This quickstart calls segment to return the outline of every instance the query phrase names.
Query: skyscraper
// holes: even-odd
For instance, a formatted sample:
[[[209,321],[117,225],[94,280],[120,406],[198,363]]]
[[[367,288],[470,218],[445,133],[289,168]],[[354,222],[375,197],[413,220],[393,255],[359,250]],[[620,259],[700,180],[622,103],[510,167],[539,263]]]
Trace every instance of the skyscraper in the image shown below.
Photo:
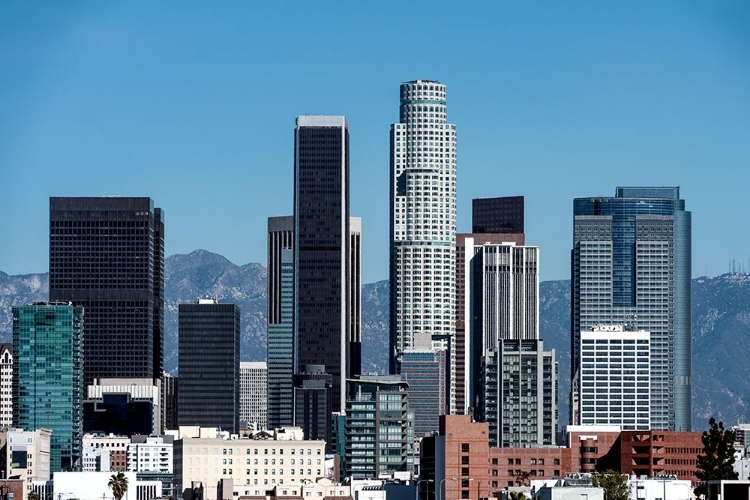
[[[267,319],[268,409],[268,428],[273,429],[293,425],[293,378],[295,371],[294,302],[294,216],[268,218],[268,306]]]
[[[234,304],[220,304],[214,299],[200,299],[196,304],[179,304],[179,320],[178,360],[179,380],[178,403],[178,422],[180,426],[195,425],[206,427],[218,427],[236,434],[239,428],[240,309]]]
[[[625,325],[650,332],[650,383],[651,387],[650,428],[656,430],[691,430],[691,213],[685,210],[685,201],[680,198],[679,187],[618,187],[614,197],[578,198],[574,200],[574,217],[572,263],[571,338],[572,342],[571,385],[571,418],[573,424],[579,424],[578,401],[580,388],[580,332],[592,330],[596,325]]]
[[[489,441],[491,446],[506,447],[531,447],[541,445],[555,445],[558,426],[558,367],[555,358],[555,350],[544,351],[543,340],[531,339],[507,339],[498,341],[497,348],[489,350],[482,363],[483,373],[483,387],[479,409],[479,420],[489,424]]]
[[[391,372],[397,374],[403,351],[430,349],[437,345],[443,346],[455,336],[456,294],[456,126],[447,122],[446,86],[438,82],[426,80],[418,80],[400,84],[400,121],[391,126],[390,241],[390,292]],[[451,380],[455,380],[455,356],[450,363]],[[450,402],[455,401],[455,385],[452,384]],[[447,340],[433,340],[434,336]]]
[[[482,198],[472,199],[472,233],[477,233],[486,234],[490,233],[513,234],[524,234],[524,196],[511,196],[509,197]]]
[[[458,415],[468,413],[476,404],[476,399],[472,399],[472,386],[474,381],[471,377],[471,349],[476,343],[471,337],[473,317],[481,312],[475,312],[471,307],[479,307],[479,302],[471,303],[472,291],[471,287],[482,281],[471,280],[472,272],[481,275],[482,259],[474,259],[475,255],[482,252],[484,245],[492,244],[513,243],[520,245],[525,245],[524,222],[524,196],[514,196],[480,199],[473,199],[472,204],[472,233],[462,233],[457,235],[456,253],[456,380],[456,406]],[[476,367],[474,372],[476,376],[480,372]],[[482,337],[478,336],[477,341]]]
[[[12,383],[13,377],[13,347],[11,343],[2,343],[0,346],[0,426],[12,426],[13,412]]]
[[[70,470],[78,465],[82,455],[83,349],[83,307],[57,303],[37,303],[32,305],[13,307],[13,399],[17,403],[12,424],[16,427],[31,430],[48,429],[52,431],[50,454],[50,468],[53,472]]]
[[[349,139],[348,126],[343,116],[298,116],[295,132],[294,266],[294,319],[296,343],[295,350],[295,369],[308,365],[323,365],[332,378],[332,411],[344,411],[346,403],[346,379],[359,373],[361,335],[359,326],[360,298],[359,220],[349,218]]]
[[[557,419],[557,367],[554,350],[545,352],[539,334],[539,248],[531,246],[520,246],[513,243],[475,245],[472,236],[464,239],[465,254],[472,257],[466,264],[466,292],[469,298],[467,335],[470,339],[470,374],[468,378],[472,401],[479,401],[476,414],[479,419],[490,424],[490,442],[495,446],[515,446],[554,445],[556,441]]]
[[[352,479],[367,479],[393,475],[397,471],[413,472],[413,414],[409,409],[407,389],[408,383],[397,376],[389,375],[363,376],[349,381],[346,414],[346,475]]]
[[[432,350],[405,350],[400,364],[402,379],[409,384],[406,390],[408,397],[410,411],[414,413],[414,438],[421,438],[439,429],[439,417],[445,414],[446,402],[448,395],[446,390],[448,379],[446,371],[447,350],[440,349]]]
[[[97,378],[140,378],[161,379],[163,371],[164,248],[164,216],[161,208],[154,208],[151,198],[109,198],[50,198],[50,274],[49,295],[52,302],[71,302],[84,307],[86,312],[84,367],[84,384],[89,385]]]
[[[327,453],[332,453],[331,396],[331,376],[325,372],[323,365],[308,365],[301,368],[301,372],[295,375],[294,380],[294,426],[302,428],[305,438],[311,440],[326,440]]]

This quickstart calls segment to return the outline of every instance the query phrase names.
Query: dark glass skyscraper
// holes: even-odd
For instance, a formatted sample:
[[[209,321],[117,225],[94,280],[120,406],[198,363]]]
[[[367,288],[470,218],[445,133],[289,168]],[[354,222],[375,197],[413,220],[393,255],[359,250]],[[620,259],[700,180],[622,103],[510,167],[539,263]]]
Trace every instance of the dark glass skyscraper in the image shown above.
[[[268,303],[267,322],[268,406],[268,425],[269,429],[293,425],[293,377],[295,373],[294,307],[294,216],[289,216],[268,218]]]
[[[83,307],[59,303],[37,303],[32,305],[13,307],[13,399],[15,403],[13,426],[29,430],[48,429],[52,430],[50,456],[50,468],[52,472],[71,470],[78,465],[82,455],[83,421]]]
[[[326,373],[332,375],[332,411],[345,411],[346,379],[359,373],[359,353],[361,341],[359,324],[360,308],[360,272],[358,219],[349,220],[349,138],[347,122],[343,116],[299,116],[295,133],[295,156],[294,257],[295,303],[294,314],[296,345],[296,368],[308,365],[324,365]]]
[[[574,200],[574,238],[572,254],[572,364],[571,420],[575,425],[584,419],[578,407],[578,394],[595,388],[579,387],[579,367],[580,332],[601,325],[619,324],[650,332],[651,358],[651,429],[689,431],[691,426],[691,213],[685,210],[685,202],[680,197],[678,187],[617,187],[615,197],[578,198]]]
[[[179,350],[178,367],[179,371],[178,420],[179,425],[198,425],[206,427],[218,427],[236,434],[239,429],[240,308],[234,304],[220,304],[214,299],[201,299],[196,304],[179,304]]]
[[[524,234],[524,196],[513,196],[511,197],[503,197],[472,199],[472,233],[484,233]]]
[[[84,307],[86,312],[84,367],[84,383],[89,386],[95,378],[140,378],[161,379],[163,371],[164,248],[164,218],[162,210],[154,207],[151,198],[50,198],[50,274],[49,295],[52,302],[71,302]]]

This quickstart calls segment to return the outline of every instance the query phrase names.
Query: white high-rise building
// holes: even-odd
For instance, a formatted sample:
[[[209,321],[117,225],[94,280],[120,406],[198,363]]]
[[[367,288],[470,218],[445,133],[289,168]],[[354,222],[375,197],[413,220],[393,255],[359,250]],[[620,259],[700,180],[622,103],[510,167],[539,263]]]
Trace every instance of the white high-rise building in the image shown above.
[[[391,203],[390,290],[391,371],[397,374],[399,360],[404,350],[429,349],[437,346],[450,347],[455,335],[456,291],[456,126],[447,122],[446,86],[436,81],[417,80],[400,84],[400,121],[391,126],[391,175],[390,198]],[[451,349],[451,413],[455,413],[455,349]]]
[[[266,362],[240,362],[240,421],[249,424],[256,424],[257,429],[263,429],[267,428],[267,389],[268,371]]]
[[[2,343],[0,346],[0,426],[11,426],[13,418],[12,385],[13,359],[13,351],[11,343]]]
[[[579,364],[581,368],[580,373],[580,391],[578,411],[582,425],[618,425],[624,430],[650,430],[651,379],[650,374],[650,333],[646,331],[628,331],[620,325],[614,326],[597,326],[593,330],[580,332]]]

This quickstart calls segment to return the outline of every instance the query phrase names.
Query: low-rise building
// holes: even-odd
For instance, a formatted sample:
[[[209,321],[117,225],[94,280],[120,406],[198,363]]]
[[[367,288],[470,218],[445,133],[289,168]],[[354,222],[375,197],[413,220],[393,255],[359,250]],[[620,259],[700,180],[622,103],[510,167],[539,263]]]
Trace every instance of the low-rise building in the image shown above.
[[[7,465],[6,478],[23,480],[25,493],[24,498],[33,488],[33,482],[49,480],[51,476],[51,431],[47,429],[41,429],[34,431],[24,431],[19,429],[6,431],[2,433],[6,443],[5,450],[5,461]]]
[[[174,469],[176,496],[190,499],[196,483],[214,487],[223,479],[232,479],[233,485],[259,486],[269,488],[278,485],[297,483],[307,480],[313,481],[325,475],[325,442],[321,440],[304,440],[298,430],[279,429],[273,432],[260,432],[250,439],[237,439],[235,435],[221,434],[210,428],[181,427],[180,438],[174,442]]]
[[[102,449],[109,452],[109,470],[114,472],[121,471],[123,472],[127,470],[127,449],[130,443],[130,437],[111,434],[91,433],[93,434],[85,434],[83,438],[83,444],[84,448]]]

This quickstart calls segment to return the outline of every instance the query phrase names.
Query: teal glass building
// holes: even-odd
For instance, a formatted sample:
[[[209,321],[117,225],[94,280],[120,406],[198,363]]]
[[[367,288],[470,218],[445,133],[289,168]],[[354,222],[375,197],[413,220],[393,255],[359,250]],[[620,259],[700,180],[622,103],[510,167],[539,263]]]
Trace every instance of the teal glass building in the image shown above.
[[[638,329],[650,332],[651,409],[650,428],[656,430],[691,431],[691,213],[685,210],[685,201],[680,198],[679,187],[618,187],[614,197],[578,198],[574,200],[574,221],[571,282],[572,373],[571,418],[573,424],[581,423],[578,392],[599,390],[579,386],[579,363],[580,331],[588,331],[599,325],[623,325],[628,329]]]
[[[83,354],[83,307],[59,303],[36,303],[31,305],[13,307],[13,398],[16,403],[13,419],[14,426],[32,431],[44,428],[52,430],[50,457],[51,472],[74,470],[80,465],[82,448]]]

